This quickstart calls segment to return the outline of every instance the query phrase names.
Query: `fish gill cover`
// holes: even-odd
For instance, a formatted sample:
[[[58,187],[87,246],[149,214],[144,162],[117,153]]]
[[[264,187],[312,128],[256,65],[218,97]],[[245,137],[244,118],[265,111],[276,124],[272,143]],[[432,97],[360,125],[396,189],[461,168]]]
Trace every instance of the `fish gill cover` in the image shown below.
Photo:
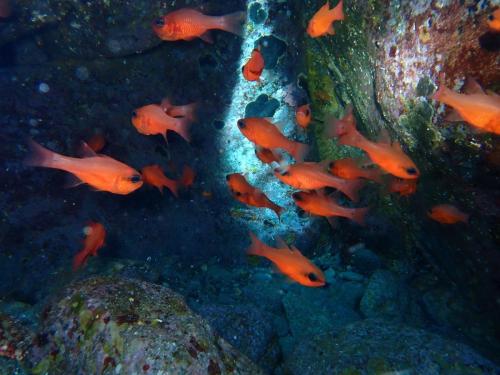
[[[499,374],[499,201],[499,0],[431,1],[348,0],[122,1],[0,0],[0,157],[2,162],[0,200],[0,374],[135,374],[139,373],[226,374]]]

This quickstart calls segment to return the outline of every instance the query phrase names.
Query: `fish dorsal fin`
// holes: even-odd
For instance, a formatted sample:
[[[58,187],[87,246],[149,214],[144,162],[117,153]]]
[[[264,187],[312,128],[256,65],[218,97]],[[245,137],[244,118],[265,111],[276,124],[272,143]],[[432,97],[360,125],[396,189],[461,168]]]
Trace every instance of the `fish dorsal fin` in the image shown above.
[[[98,156],[92,148],[90,148],[86,142],[82,142],[81,148],[80,149],[80,153],[83,158],[95,157]]]
[[[214,40],[210,31],[207,31],[201,35],[200,36],[201,39],[206,42],[210,44],[213,44],[214,42]]]
[[[467,94],[485,94],[484,90],[482,88],[479,84],[475,79],[471,77],[467,77],[466,82],[464,88],[464,92]]]
[[[461,115],[457,111],[453,109],[449,114],[444,117],[445,121],[450,122],[462,122],[464,121]]]
[[[283,249],[283,248],[288,249],[290,248],[286,242],[279,236],[277,236],[276,239],[276,246],[277,244],[278,248]]]
[[[302,256],[302,254],[300,250],[298,248],[293,245],[291,245],[290,249],[295,253],[298,255]]]
[[[65,181],[64,188],[71,188],[76,187],[82,184],[84,184],[84,182],[79,179],[79,178],[72,174],[68,174]]]
[[[380,132],[377,140],[379,144],[380,143],[387,144],[391,144],[391,139],[387,130],[387,129],[383,128]]]
[[[401,145],[399,142],[400,141],[396,141],[392,143],[392,148],[398,151],[403,152]]]
[[[328,14],[328,13],[330,9],[329,0],[327,0],[325,4],[319,9],[318,13],[319,15],[323,15]]]

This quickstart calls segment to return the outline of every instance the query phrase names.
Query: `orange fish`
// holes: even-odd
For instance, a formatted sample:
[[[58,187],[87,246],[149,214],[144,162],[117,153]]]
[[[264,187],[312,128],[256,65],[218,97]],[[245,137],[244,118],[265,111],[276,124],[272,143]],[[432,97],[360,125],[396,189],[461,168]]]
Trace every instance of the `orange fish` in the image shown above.
[[[325,277],[322,271],[308,259],[302,255],[300,251],[294,246],[290,247],[280,239],[279,242],[279,248],[273,248],[260,241],[253,232],[249,232],[250,237],[252,242],[251,246],[247,249],[247,254],[265,257],[275,264],[280,272],[302,285],[310,287],[321,287],[326,284]]]
[[[498,9],[497,9],[488,17],[488,21],[487,22],[489,27],[491,31],[498,32],[500,32],[500,8]]]
[[[331,217],[338,216],[347,218],[354,221],[363,226],[366,213],[368,212],[368,208],[350,208],[341,206],[332,198],[321,192],[316,191],[304,192],[294,192],[292,196],[297,206],[307,212],[318,216]]]
[[[327,0],[325,5],[320,8],[314,15],[310,21],[307,28],[307,32],[310,36],[314,38],[319,37],[326,35],[335,35],[335,31],[333,25],[333,21],[339,21],[344,20],[343,5],[343,0],[340,0],[335,8],[331,9],[330,10],[329,1]]]
[[[352,106],[348,106],[345,116],[341,119],[335,120],[329,124],[327,129],[329,137],[339,137],[339,143],[343,145],[347,145],[359,148],[366,152],[372,161],[385,171],[397,177],[405,179],[415,179],[419,177],[419,171],[414,163],[403,151],[399,143],[394,141],[392,144],[386,131],[381,132],[382,139],[377,142],[372,142],[367,139],[360,133],[356,130],[356,123],[352,111]]]
[[[460,222],[467,223],[469,218],[468,214],[464,213],[454,206],[447,204],[441,204],[433,207],[428,214],[429,217],[438,222],[444,224],[454,224]]]
[[[106,191],[117,194],[126,195],[136,190],[141,187],[143,183],[141,175],[134,169],[110,157],[103,155],[98,155],[85,144],[84,147],[85,154],[83,158],[76,158],[64,156],[49,150],[43,147],[30,139],[29,144],[31,150],[31,154],[25,161],[26,165],[64,170],[74,175],[78,180],[71,185],[74,186],[85,183],[100,191]]]
[[[398,193],[402,196],[407,196],[411,195],[415,193],[417,189],[417,184],[416,180],[409,180],[393,178],[390,182],[389,185],[389,192],[394,193]]]
[[[283,160],[283,156],[278,152],[268,149],[257,146],[255,150],[256,155],[259,160],[266,164],[272,164],[270,163],[275,162],[279,163]]]
[[[178,106],[172,104],[169,98],[164,98],[160,104],[165,113],[171,117],[178,117],[185,118],[192,122],[196,122],[197,120],[196,112],[198,107],[198,103],[192,103],[184,105]]]
[[[194,174],[193,170],[189,167],[184,167],[183,173],[182,177],[178,180],[174,180],[166,177],[163,171],[159,165],[152,165],[142,168],[142,174],[144,182],[148,184],[157,188],[163,194],[163,187],[167,187],[172,193],[176,197],[178,197],[178,190],[182,187],[188,187],[192,185],[194,181]]]
[[[254,49],[251,54],[250,58],[242,68],[242,72],[245,79],[249,81],[258,81],[263,71],[265,64],[264,59],[259,49]]]
[[[283,209],[283,208],[272,202],[260,189],[256,188],[250,184],[248,182],[242,174],[234,173],[226,176],[227,183],[234,198],[242,203],[252,206],[268,208],[274,211],[279,219]]]
[[[73,271],[77,271],[81,267],[85,265],[87,261],[90,256],[96,256],[99,249],[103,247],[105,243],[106,231],[104,227],[101,223],[94,222],[90,222],[84,229],[84,233],[86,236],[83,249],[78,252],[75,256],[73,260]]]
[[[296,121],[297,123],[301,128],[306,129],[309,125],[311,121],[311,117],[312,117],[310,106],[309,104],[305,104],[296,108]]]
[[[207,16],[195,10],[184,8],[185,9],[176,10],[156,19],[153,23],[153,29],[159,38],[165,41],[171,41],[184,40],[189,41],[199,37],[206,42],[213,43],[213,39],[209,30],[221,30],[242,36],[242,27],[246,18],[246,13],[241,11],[221,16]]]
[[[325,167],[321,163],[307,162],[302,162],[274,169],[274,174],[279,180],[288,185],[300,190],[315,190],[327,187],[332,187],[340,191],[354,201],[358,201],[358,190],[362,187],[363,183],[361,180],[345,180],[332,175],[325,171]]]
[[[465,93],[462,94],[452,91],[442,84],[432,97],[434,99],[453,107],[454,111],[446,117],[446,121],[464,121],[468,123],[481,131],[492,132],[496,134],[500,134],[500,96],[494,93],[486,94],[475,80],[468,78],[464,89]],[[444,82],[444,75],[441,75],[440,80]]]
[[[276,125],[273,124],[265,118],[247,118],[238,120],[237,125],[239,129],[245,137],[258,146],[269,149],[284,149],[296,159],[294,160],[302,160],[308,151],[308,146],[304,144],[287,139],[281,132]]]
[[[104,137],[101,133],[97,133],[99,134],[95,134],[88,140],[87,144],[93,151],[97,153],[101,151],[105,146],[106,145],[106,141]]]
[[[344,179],[352,180],[353,179],[363,178],[374,181],[378,183],[382,183],[382,172],[378,169],[370,169],[362,168],[359,166],[357,161],[351,158],[346,158],[333,161],[329,164],[329,169],[332,174]]]
[[[150,105],[147,105],[132,112],[132,123],[139,133],[146,135],[154,135],[161,134],[167,141],[167,131],[173,131],[178,134],[188,142],[190,142],[190,135],[189,130],[191,123],[187,118],[177,118],[169,116],[159,105],[154,104]]]

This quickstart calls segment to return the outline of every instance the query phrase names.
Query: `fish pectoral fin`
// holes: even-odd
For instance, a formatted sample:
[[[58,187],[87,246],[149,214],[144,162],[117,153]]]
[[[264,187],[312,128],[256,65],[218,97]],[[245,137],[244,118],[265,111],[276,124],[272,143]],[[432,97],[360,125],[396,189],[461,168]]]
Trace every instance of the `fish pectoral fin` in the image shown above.
[[[332,35],[332,36],[335,35],[335,30],[333,24],[333,22],[329,27],[327,31],[327,34]]]
[[[387,129],[382,129],[379,134],[377,141],[377,143],[390,144],[391,144],[391,139]]]
[[[482,88],[479,84],[475,79],[471,77],[467,77],[466,82],[464,88],[464,92],[467,94],[485,94],[484,90]]]
[[[327,217],[327,220],[329,224],[332,229],[336,229],[338,226],[338,222],[337,218],[332,216],[333,217]]]
[[[281,248],[289,249],[289,247],[288,245],[281,237],[277,236],[276,239],[276,245],[279,247],[277,248],[283,249]]]
[[[82,184],[84,184],[84,182],[74,175],[72,174],[68,174],[64,185],[65,188],[71,188],[76,187]]]
[[[208,43],[213,44],[214,42],[212,35],[210,31],[207,31],[201,35],[200,34],[200,38],[204,41]]]
[[[94,150],[85,142],[82,142],[80,150],[80,153],[83,158],[93,157],[98,156]]]
[[[392,143],[392,148],[398,151],[403,152],[401,145],[398,141],[396,141]]]
[[[456,110],[452,110],[447,116],[445,116],[444,120],[448,122],[463,122],[465,121],[460,114]]]

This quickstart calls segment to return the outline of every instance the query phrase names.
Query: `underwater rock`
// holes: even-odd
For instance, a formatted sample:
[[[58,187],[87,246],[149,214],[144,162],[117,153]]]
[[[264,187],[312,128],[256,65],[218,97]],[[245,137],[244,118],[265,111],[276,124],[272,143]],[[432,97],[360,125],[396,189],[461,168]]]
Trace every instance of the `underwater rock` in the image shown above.
[[[255,101],[251,102],[246,106],[245,111],[245,117],[272,117],[280,105],[279,101],[265,94],[260,94]]]
[[[349,374],[364,375],[389,373],[437,375],[452,375],[479,374],[490,375],[497,374],[500,368],[484,358],[466,345],[446,339],[440,336],[421,329],[412,328],[403,324],[397,324],[375,319],[368,319],[345,326],[337,335],[326,334],[310,337],[302,342],[291,355],[286,358],[286,368],[292,375],[327,374]]]
[[[348,251],[350,257],[349,262],[353,269],[358,272],[366,276],[370,276],[373,272],[382,266],[382,263],[380,257],[372,251],[364,246],[364,244],[359,244],[349,248]]]
[[[261,374],[260,370],[248,359],[234,350],[228,343],[215,335],[210,327],[198,316],[192,313],[179,295],[161,286],[135,280],[96,277],[73,284],[65,289],[61,298],[47,307],[43,316],[43,329],[37,337],[41,338],[30,352],[30,360],[34,367],[33,373],[68,374],[78,368],[78,374],[112,374],[155,373],[165,371],[175,373],[242,374]]]

